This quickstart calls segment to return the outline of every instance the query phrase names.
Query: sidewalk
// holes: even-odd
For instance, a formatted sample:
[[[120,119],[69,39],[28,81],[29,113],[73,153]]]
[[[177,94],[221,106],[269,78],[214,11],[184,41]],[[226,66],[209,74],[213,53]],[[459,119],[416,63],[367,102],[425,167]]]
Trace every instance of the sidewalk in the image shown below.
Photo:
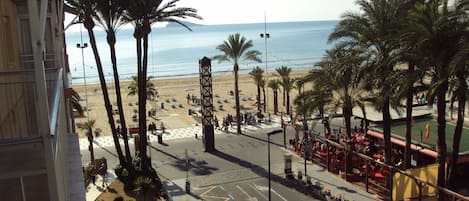
[[[163,141],[173,140],[177,139],[188,138],[195,138],[196,133],[200,139],[202,136],[202,126],[195,126],[194,127],[171,129],[166,130],[163,136]],[[254,131],[260,129],[266,129],[280,126],[280,119],[278,118],[276,119],[272,119],[272,122],[268,123],[262,123],[256,126],[250,125],[243,125],[242,128],[243,131]],[[94,145],[100,147],[113,147],[114,143],[113,139],[111,135],[95,137],[93,141]],[[79,140],[80,150],[88,150],[89,143],[87,138],[80,138]],[[151,143],[157,143],[157,136],[149,133],[148,136]],[[236,133],[236,125],[228,128],[228,133]],[[222,134],[226,134],[226,132],[216,129],[215,130],[216,135]],[[135,144],[133,138],[129,138],[129,144],[131,145]],[[121,145],[124,145],[122,138],[119,139]]]
[[[337,175],[332,173],[321,167],[308,161],[307,164],[307,174],[311,176],[312,183],[316,185],[320,183],[324,190],[330,190],[332,196],[342,195],[343,199],[349,200],[372,201],[379,200],[375,195],[368,193],[357,186],[344,180]],[[292,164],[292,170],[296,180],[298,171],[304,172],[304,162],[298,162]],[[294,153],[291,155],[298,158],[302,158]],[[305,178],[302,180],[306,180]]]
[[[172,181],[164,181],[163,184],[169,195],[176,201],[182,201],[199,200],[196,195],[186,194],[185,191],[185,179]],[[193,126],[195,127],[172,129],[167,130],[163,135],[163,141],[187,138],[195,138],[196,133],[200,139],[202,136],[201,126]],[[86,201],[94,201],[116,177],[112,169],[108,171],[108,176],[104,182],[105,186],[104,188],[102,187],[103,181],[103,177],[97,176],[95,183],[97,185],[90,184],[86,190]],[[266,129],[280,126],[280,118],[271,120],[273,121],[269,123],[263,123],[255,126],[247,125],[242,126],[242,131],[254,131],[260,129]],[[112,136],[101,136],[93,139],[94,146],[101,147],[114,147],[114,142]],[[89,143],[86,137],[79,139],[80,150],[87,150]],[[150,143],[157,143],[157,136],[150,134],[148,135]],[[236,133],[236,126],[228,128],[228,133]],[[215,129],[215,135],[227,134],[227,132]],[[133,145],[135,141],[131,137],[129,144]],[[123,145],[123,140],[119,138],[121,145]]]
[[[108,170],[107,173],[107,177],[106,177],[103,182],[103,177],[99,176],[100,175],[96,176],[96,179],[95,184],[91,183],[90,183],[86,189],[86,201],[94,201],[106,188],[116,177],[113,170]]]

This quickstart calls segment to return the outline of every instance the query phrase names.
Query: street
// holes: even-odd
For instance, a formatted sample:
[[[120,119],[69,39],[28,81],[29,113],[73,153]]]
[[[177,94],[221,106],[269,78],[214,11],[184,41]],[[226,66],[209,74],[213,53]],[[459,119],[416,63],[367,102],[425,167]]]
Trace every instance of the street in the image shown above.
[[[173,193],[184,193],[184,185],[187,178],[191,183],[191,190],[195,198],[207,200],[268,200],[268,170],[267,139],[266,130],[260,129],[252,132],[246,132],[242,135],[230,134],[215,135],[215,143],[216,151],[212,153],[204,152],[201,138],[186,138],[166,141],[162,144],[154,143],[150,145],[152,164],[163,182],[172,182],[178,185],[167,190]],[[271,136],[271,170],[272,200],[317,200],[310,192],[305,193],[304,188],[295,181],[284,179],[284,156],[289,150],[283,148],[283,135],[282,133]],[[320,181],[340,191],[348,190],[349,193],[356,194],[356,200],[374,200],[364,192],[358,192],[348,185],[344,186],[345,182],[329,173],[325,174],[323,170],[309,163],[307,173],[313,176],[313,181]],[[118,163],[114,147],[100,147],[95,145],[95,158],[106,157],[108,161],[108,167],[113,168]],[[293,155],[292,160],[292,170],[295,174],[300,170],[304,173],[304,160]],[[89,160],[89,151],[82,150],[82,160],[84,164]],[[286,137],[286,141],[294,137],[294,130],[288,127]],[[190,161],[189,169],[186,163],[186,159]],[[287,148],[291,146],[287,143]]]

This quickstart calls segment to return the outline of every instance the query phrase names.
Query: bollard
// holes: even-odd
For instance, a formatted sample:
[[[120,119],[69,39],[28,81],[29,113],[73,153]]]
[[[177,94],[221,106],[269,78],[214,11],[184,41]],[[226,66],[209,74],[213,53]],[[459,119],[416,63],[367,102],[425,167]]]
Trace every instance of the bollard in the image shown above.
[[[298,181],[300,181],[301,183],[302,179],[303,176],[301,171],[298,171]]]
[[[186,193],[190,193],[190,182],[187,178],[185,184],[185,189]]]
[[[196,132],[195,137],[197,140],[198,138],[198,134]]]

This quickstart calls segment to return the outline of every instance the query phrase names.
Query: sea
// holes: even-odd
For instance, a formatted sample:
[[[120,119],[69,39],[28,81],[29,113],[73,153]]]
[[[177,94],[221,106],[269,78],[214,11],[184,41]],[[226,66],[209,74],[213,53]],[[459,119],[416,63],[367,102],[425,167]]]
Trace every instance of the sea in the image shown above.
[[[198,76],[199,70],[198,61],[204,57],[211,58],[222,53],[215,48],[227,39],[230,34],[239,33],[246,38],[253,41],[253,49],[261,52],[262,63],[247,61],[240,62],[239,73],[245,74],[251,71],[254,67],[259,66],[270,74],[275,72],[276,68],[283,66],[290,67],[295,70],[300,69],[314,69],[316,64],[324,55],[326,50],[333,45],[327,42],[329,35],[339,21],[304,21],[298,22],[260,23],[216,25],[199,25],[191,26],[192,32],[180,26],[173,26],[153,28],[149,37],[148,70],[148,75],[160,79],[182,77]],[[98,83],[99,79],[87,32],[84,28],[82,32],[76,31],[66,32],[67,53],[69,57],[69,61],[73,84],[83,84],[86,78],[86,83]],[[133,37],[133,29],[120,29],[117,34],[116,53],[120,80],[127,80],[137,72],[136,49],[136,43]],[[94,31],[107,82],[113,82],[112,66],[105,32],[97,26]],[[233,64],[228,62],[220,62],[212,60],[212,71],[213,75],[232,73]],[[267,40],[259,35],[265,31],[271,35]],[[78,48],[79,44],[88,43],[86,48]]]

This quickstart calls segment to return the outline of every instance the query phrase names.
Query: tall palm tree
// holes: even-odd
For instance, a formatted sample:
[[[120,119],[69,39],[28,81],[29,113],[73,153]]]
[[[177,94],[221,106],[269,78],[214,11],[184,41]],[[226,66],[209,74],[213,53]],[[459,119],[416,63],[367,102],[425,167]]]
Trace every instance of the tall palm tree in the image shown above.
[[[155,77],[151,76],[148,76],[147,78],[146,87],[147,95],[146,93],[147,99],[148,100],[152,100],[158,95],[158,91],[157,91],[154,83],[150,81]],[[128,88],[128,95],[131,96],[138,95],[138,80],[137,76],[131,76],[131,81],[127,88]]]
[[[108,45],[110,49],[110,53],[113,72],[115,90],[116,92],[116,100],[118,109],[121,128],[121,135],[123,136],[124,146],[127,163],[131,163],[132,159],[128,142],[127,127],[123,108],[121,92],[119,76],[117,65],[116,51],[115,47],[116,41],[116,34],[119,28],[127,23],[123,19],[123,13],[125,8],[120,5],[119,0],[97,0],[97,6],[95,20],[100,27],[106,31],[107,37],[106,37]]]
[[[238,33],[229,35],[228,39],[221,44],[216,47],[224,54],[212,57],[220,62],[228,61],[234,63],[233,69],[235,80],[235,96],[236,108],[237,134],[241,134],[240,119],[240,107],[239,100],[238,79],[239,61],[250,61],[261,62],[260,55],[262,54],[256,50],[249,50],[253,47],[252,40],[248,40],[244,37]]]
[[[457,172],[457,163],[459,155],[460,147],[460,142],[463,128],[464,120],[464,112],[467,99],[468,95],[468,86],[466,80],[467,75],[469,71],[469,65],[467,64],[469,60],[469,42],[467,35],[466,35],[463,41],[462,48],[460,48],[452,60],[450,67],[450,72],[456,79],[456,88],[455,92],[458,103],[457,114],[456,127],[454,133],[452,145],[452,152],[448,166],[448,176],[447,183],[450,188],[456,188],[455,183],[458,177]],[[460,1],[455,12],[461,12],[461,19],[467,18],[465,21],[459,21],[462,23],[469,23],[467,22],[468,15],[462,15],[463,13],[467,13],[469,9],[469,1]],[[468,25],[464,25],[467,27]]]
[[[391,95],[394,88],[395,78],[393,75],[393,70],[397,61],[395,51],[397,48],[398,44],[392,41],[394,37],[398,32],[397,25],[404,10],[400,10],[404,2],[397,0],[358,0],[356,2],[362,12],[360,13],[346,13],[329,37],[329,41],[343,40],[349,43],[353,43],[362,47],[373,53],[373,63],[368,70],[369,77],[368,78],[373,87],[373,91],[377,92],[375,104],[382,112],[383,120],[383,130],[385,150],[385,164],[391,164],[391,118],[390,113]],[[386,186],[390,187],[389,181]]]
[[[104,75],[102,63],[100,57],[97,46],[96,39],[93,30],[95,26],[94,16],[95,18],[98,5],[96,1],[88,0],[66,0],[65,5],[72,13],[79,16],[80,21],[82,22],[88,33],[90,42],[93,52],[94,57],[96,64],[102,92],[107,115],[113,138],[114,143],[119,160],[120,164],[125,164],[126,160],[124,156],[120,145],[112,111],[112,105],[111,105],[108,91]]]
[[[156,1],[152,0],[128,1],[124,0],[120,0],[121,5],[125,7],[124,20],[130,22],[134,25],[134,33],[133,35],[136,40],[138,79],[139,97],[138,101],[139,105],[139,126],[140,142],[139,153],[143,163],[149,166],[151,166],[148,160],[146,150],[147,145],[146,122],[146,106],[147,94],[146,89],[148,61],[148,36],[151,31],[151,24],[158,22],[174,22],[190,30],[192,30],[179,19],[191,18],[202,19],[197,13],[197,10],[193,8],[183,7],[177,7],[176,3],[180,0],[171,0],[166,3],[161,0]]]
[[[278,68],[276,68],[276,72],[277,72],[281,79],[281,83],[283,90],[283,106],[286,106],[286,92],[284,86],[283,88],[283,83],[284,83],[288,82],[290,74],[292,70],[292,69],[286,66],[282,66]],[[287,107],[287,114],[289,110]]]
[[[261,83],[263,79],[263,76],[264,70],[258,66],[254,68],[253,69],[249,74],[254,81],[257,87],[257,110],[260,111],[261,109],[260,104],[261,106],[261,95],[260,97],[261,89]],[[264,101],[265,103],[265,100]]]
[[[346,130],[346,141],[348,142],[351,138],[351,125],[352,109],[363,92],[359,85],[362,81],[362,76],[363,72],[362,65],[367,58],[366,56],[363,56],[363,49],[352,46],[348,46],[348,44],[340,43],[333,48],[326,51],[326,55],[320,62],[315,64],[321,68],[316,71],[311,71],[305,78],[305,80],[315,81],[315,85],[326,85],[328,89],[332,92],[331,103],[341,108],[344,118]],[[347,143],[343,145],[346,147],[345,168],[346,172],[350,171],[349,144]]]
[[[427,61],[430,66],[428,70],[429,74],[432,78],[428,94],[430,102],[435,96],[437,100],[437,109],[438,137],[437,141],[438,163],[438,185],[445,188],[446,174],[445,170],[446,162],[446,154],[447,150],[445,129],[446,125],[446,121],[445,117],[446,113],[446,94],[448,90],[450,73],[449,69],[451,62],[457,54],[463,47],[464,37],[467,37],[467,21],[461,21],[458,15],[462,13],[449,13],[447,9],[447,1],[431,1],[423,3],[418,3],[410,14],[410,22],[412,25],[412,34],[408,34],[408,40],[418,45],[417,48],[427,56],[421,59]]]
[[[268,87],[272,89],[274,98],[274,102],[273,107],[274,105],[274,114],[277,114],[278,112],[278,91],[280,87],[280,81],[276,79],[274,80],[270,80],[268,84]]]
[[[290,78],[282,81],[282,86],[284,90],[286,97],[286,110],[287,114],[291,114],[290,101],[290,93],[291,91],[294,87],[295,80],[294,78]]]
[[[262,90],[263,96],[263,101],[264,99],[263,105],[264,113],[266,113],[267,112],[266,107],[267,107],[266,104],[266,89],[265,91],[266,83],[266,79],[262,79],[260,83],[260,86]]]
[[[90,159],[91,163],[93,163],[95,158],[94,156],[93,139],[93,129],[95,125],[95,120],[89,120],[87,121],[82,123],[78,123],[77,126],[80,129],[84,131],[86,135],[89,142]]]

